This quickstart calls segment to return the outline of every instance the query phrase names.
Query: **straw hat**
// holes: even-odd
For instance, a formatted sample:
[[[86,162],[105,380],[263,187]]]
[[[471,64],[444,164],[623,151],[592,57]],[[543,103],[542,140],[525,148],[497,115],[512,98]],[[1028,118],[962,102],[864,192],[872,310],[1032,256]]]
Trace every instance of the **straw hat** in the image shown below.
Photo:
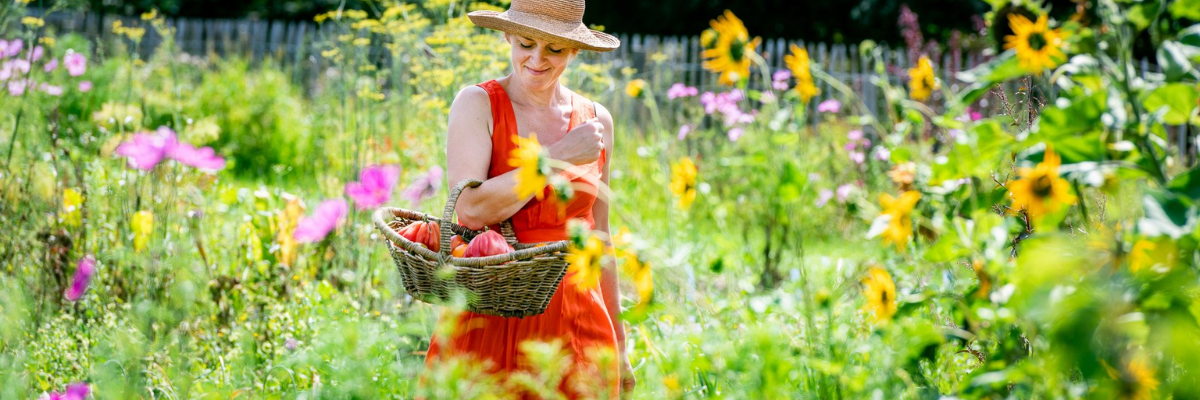
[[[604,52],[613,50],[620,46],[620,40],[611,35],[590,29],[582,22],[585,6],[585,0],[512,0],[509,10],[502,12],[483,10],[470,12],[468,16],[473,23],[481,27],[498,30],[531,38],[559,43],[581,49]]]

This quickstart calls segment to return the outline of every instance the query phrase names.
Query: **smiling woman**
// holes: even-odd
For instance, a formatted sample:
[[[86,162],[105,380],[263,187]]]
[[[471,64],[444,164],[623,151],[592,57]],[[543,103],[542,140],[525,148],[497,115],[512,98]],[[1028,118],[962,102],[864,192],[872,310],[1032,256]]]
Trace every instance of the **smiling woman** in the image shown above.
[[[588,29],[582,22],[584,0],[514,0],[507,12],[475,11],[468,16],[478,26],[503,31],[511,47],[510,60],[513,70],[506,76],[460,90],[450,109],[447,145],[447,172],[449,183],[475,178],[485,183],[461,194],[455,207],[460,224],[475,231],[489,225],[494,231],[500,222],[510,220],[518,241],[528,243],[568,240],[567,221],[582,220],[587,229],[609,233],[609,203],[597,200],[598,181],[607,185],[613,138],[613,119],[605,108],[561,85],[559,79],[581,50],[608,51],[620,46],[615,37]],[[619,319],[619,296],[615,263],[604,262],[600,276],[577,276],[576,270],[566,273],[543,314],[522,318],[508,318],[465,312],[444,314],[438,325],[452,328],[434,333],[427,356],[426,367],[433,367],[449,358],[462,357],[487,367],[491,373],[505,378],[520,374],[531,366],[525,350],[544,342],[559,347],[573,361],[557,389],[569,398],[613,398],[632,389],[635,383],[625,352],[625,331]],[[530,191],[526,181],[518,186],[520,169],[510,163],[511,154],[529,153],[540,142],[552,158],[571,166],[559,172],[575,190],[569,201],[564,201],[542,182]],[[611,242],[597,247],[611,252]],[[515,396],[529,396],[514,387]]]

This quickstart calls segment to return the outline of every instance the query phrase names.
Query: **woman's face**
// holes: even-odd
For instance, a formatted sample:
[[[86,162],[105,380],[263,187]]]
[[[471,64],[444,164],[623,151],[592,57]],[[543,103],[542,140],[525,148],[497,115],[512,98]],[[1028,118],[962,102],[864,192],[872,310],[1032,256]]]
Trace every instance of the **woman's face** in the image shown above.
[[[545,89],[557,84],[559,78],[578,52],[578,48],[573,48],[560,44],[513,34],[507,34],[506,38],[511,45],[511,61],[518,81],[535,89]]]

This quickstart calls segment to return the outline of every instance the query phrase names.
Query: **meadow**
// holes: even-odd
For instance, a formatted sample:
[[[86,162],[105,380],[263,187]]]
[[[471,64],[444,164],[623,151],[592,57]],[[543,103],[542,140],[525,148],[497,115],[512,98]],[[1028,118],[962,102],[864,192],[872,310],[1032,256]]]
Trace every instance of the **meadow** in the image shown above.
[[[1101,0],[1086,15],[1055,22],[1036,6],[997,2],[987,19],[988,62],[949,77],[918,35],[906,44],[917,55],[909,65],[893,65],[873,42],[855,47],[874,72],[873,87],[887,101],[872,111],[859,92],[825,72],[802,47],[790,47],[782,69],[769,68],[753,30],[730,12],[696,24],[708,70],[720,84],[711,90],[691,87],[663,68],[635,70],[580,58],[564,77],[569,87],[604,104],[633,103],[627,115],[617,115],[611,178],[613,242],[621,273],[622,307],[638,387],[628,398],[967,399],[1187,399],[1200,397],[1200,174],[1195,157],[1200,101],[1200,24],[1200,2]],[[157,12],[111,26],[108,41],[52,28],[19,0],[0,9],[0,347],[0,399],[301,399],[504,398],[518,387],[551,399],[563,373],[560,343],[525,346],[532,370],[507,382],[487,377],[471,362],[450,362],[425,371],[424,354],[442,312],[453,312],[409,297],[370,214],[384,205],[440,214],[453,183],[444,180],[448,103],[462,87],[506,75],[509,48],[498,35],[473,27],[464,12],[488,4],[384,1],[379,9],[334,11],[315,19],[343,33],[320,37],[318,57],[328,63],[313,88],[296,81],[295,65],[181,52],[171,40],[173,27]],[[167,39],[147,57],[138,51],[148,31]],[[1153,54],[1134,53],[1143,40],[1152,40]]]

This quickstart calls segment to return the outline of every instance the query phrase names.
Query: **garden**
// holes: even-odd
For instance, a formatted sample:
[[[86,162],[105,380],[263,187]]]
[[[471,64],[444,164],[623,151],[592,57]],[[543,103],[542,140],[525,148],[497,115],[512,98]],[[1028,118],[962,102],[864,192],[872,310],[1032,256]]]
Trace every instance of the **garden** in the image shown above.
[[[862,67],[853,81],[805,44],[762,39],[732,11],[696,22],[698,76],[673,56],[653,51],[637,63],[581,53],[563,76],[565,85],[613,110],[615,136],[606,196],[611,208],[611,236],[572,224],[568,269],[594,281],[609,260],[618,266],[627,351],[638,385],[626,398],[969,399],[1200,399],[1200,72],[1200,0],[1084,0],[1069,18],[1053,18],[1039,1],[992,0],[978,30],[961,39],[978,50],[970,55],[922,38],[917,14],[903,13],[903,58],[881,43],[857,42],[849,54]],[[372,215],[379,207],[397,207],[440,216],[454,186],[445,176],[449,104],[461,88],[508,74],[509,45],[499,34],[472,26],[466,11],[504,8],[486,3],[381,0],[363,9],[339,9],[317,15],[311,53],[293,57],[184,52],[178,23],[154,11],[105,23],[102,36],[62,27],[55,19],[78,12],[69,6],[3,0],[0,16],[0,399],[501,399],[523,392],[554,399],[570,361],[561,343],[524,343],[529,370],[500,380],[465,359],[425,366],[432,333],[458,329],[437,319],[463,303],[430,304],[410,295]],[[534,140],[511,159],[520,170],[518,187],[532,192],[565,184],[548,171],[555,161]]]

